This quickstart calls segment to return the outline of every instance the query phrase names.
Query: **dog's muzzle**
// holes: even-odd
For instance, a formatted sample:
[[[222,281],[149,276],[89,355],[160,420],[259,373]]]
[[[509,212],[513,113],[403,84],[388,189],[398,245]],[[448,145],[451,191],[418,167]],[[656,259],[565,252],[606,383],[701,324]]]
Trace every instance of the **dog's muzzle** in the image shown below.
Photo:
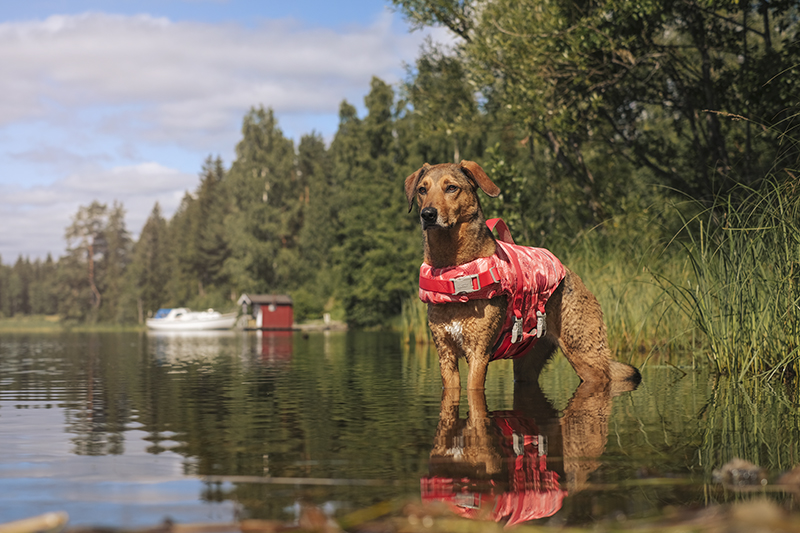
[[[421,210],[420,215],[423,230],[429,227],[433,227],[437,226],[438,212],[436,208],[432,207],[426,207]]]

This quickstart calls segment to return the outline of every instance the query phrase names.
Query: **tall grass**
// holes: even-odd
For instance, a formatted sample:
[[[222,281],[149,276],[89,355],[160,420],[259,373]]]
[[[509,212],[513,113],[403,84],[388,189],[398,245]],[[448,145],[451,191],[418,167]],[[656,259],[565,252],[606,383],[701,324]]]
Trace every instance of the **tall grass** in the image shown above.
[[[674,242],[683,249],[689,275],[682,279],[658,272],[655,277],[662,289],[708,341],[707,358],[717,372],[734,375],[740,381],[747,375],[797,375],[800,371],[800,230],[800,188],[795,178],[786,180],[767,179],[758,190],[741,187],[729,195],[720,198],[710,207],[702,209],[697,201],[690,201],[679,210],[684,226]]]
[[[416,294],[407,298],[402,304],[402,308],[399,328],[405,344],[409,344],[413,342],[419,344],[427,343],[431,341],[430,332],[427,320],[427,304],[421,302]]]
[[[662,253],[664,229],[659,219],[661,214],[650,211],[614,217],[604,225],[580,236],[560,250],[554,250],[566,266],[579,275],[601,304],[611,349],[616,359],[635,363],[641,365],[654,358],[661,362],[668,361],[675,364],[685,364],[688,358],[684,354],[696,347],[698,340],[691,335],[692,325],[682,314],[671,312],[674,305],[659,286],[653,282],[652,269],[679,275],[682,266],[674,257]]]

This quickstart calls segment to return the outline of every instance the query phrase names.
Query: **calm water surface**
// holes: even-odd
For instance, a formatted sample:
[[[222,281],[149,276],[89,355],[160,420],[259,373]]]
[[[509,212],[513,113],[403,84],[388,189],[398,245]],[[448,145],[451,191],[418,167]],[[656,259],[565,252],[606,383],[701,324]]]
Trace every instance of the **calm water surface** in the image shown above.
[[[296,521],[302,505],[313,505],[338,518],[380,502],[442,502],[465,517],[568,524],[654,516],[668,506],[705,505],[743,497],[712,482],[712,471],[736,456],[766,467],[770,479],[799,463],[800,421],[795,392],[761,383],[735,385],[671,367],[646,366],[642,387],[616,396],[581,385],[560,355],[540,379],[541,388],[514,389],[509,363],[492,364],[485,393],[442,394],[435,354],[424,348],[405,347],[397,336],[385,333],[254,334],[244,333],[164,335],[165,334],[0,334],[0,523],[52,511],[67,511],[71,525],[128,527],[156,525],[168,517],[178,522],[227,522],[244,517]],[[792,507],[792,497],[769,493]]]

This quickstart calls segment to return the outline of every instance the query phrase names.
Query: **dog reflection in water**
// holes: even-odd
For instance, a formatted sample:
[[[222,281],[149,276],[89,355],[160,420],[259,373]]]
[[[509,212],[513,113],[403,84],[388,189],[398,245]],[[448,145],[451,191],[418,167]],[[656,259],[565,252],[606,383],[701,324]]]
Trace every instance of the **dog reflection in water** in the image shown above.
[[[462,517],[499,521],[507,519],[507,527],[526,521],[552,516],[561,508],[565,495],[582,490],[586,485],[588,475],[600,465],[597,459],[605,449],[612,393],[606,388],[584,382],[578,387],[561,417],[539,389],[515,389],[513,410],[488,412],[484,390],[467,390],[468,414],[463,420],[459,415],[459,390],[444,389],[438,426],[429,464],[429,475],[421,480],[422,502],[444,502]]]

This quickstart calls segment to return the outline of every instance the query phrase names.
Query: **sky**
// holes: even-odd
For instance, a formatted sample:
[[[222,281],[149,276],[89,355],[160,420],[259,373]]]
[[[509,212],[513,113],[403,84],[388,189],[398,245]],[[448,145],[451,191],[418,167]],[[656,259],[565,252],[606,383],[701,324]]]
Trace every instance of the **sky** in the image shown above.
[[[339,104],[345,99],[364,113],[363,101],[373,75],[395,85],[406,76],[405,64],[413,64],[426,37],[447,42],[444,30],[411,31],[401,14],[392,11],[388,0],[138,0],[27,0],[0,3],[0,225],[0,262],[11,266],[20,255],[33,261],[50,255],[57,260],[66,250],[65,232],[79,208],[96,200],[111,206],[116,200],[125,207],[127,229],[136,240],[156,201],[169,219],[185,193],[196,189],[202,164],[208,155],[221,157],[227,169],[231,165],[244,114],[253,106],[272,107],[284,134],[298,141],[302,135],[317,131],[329,142],[336,130]]]

